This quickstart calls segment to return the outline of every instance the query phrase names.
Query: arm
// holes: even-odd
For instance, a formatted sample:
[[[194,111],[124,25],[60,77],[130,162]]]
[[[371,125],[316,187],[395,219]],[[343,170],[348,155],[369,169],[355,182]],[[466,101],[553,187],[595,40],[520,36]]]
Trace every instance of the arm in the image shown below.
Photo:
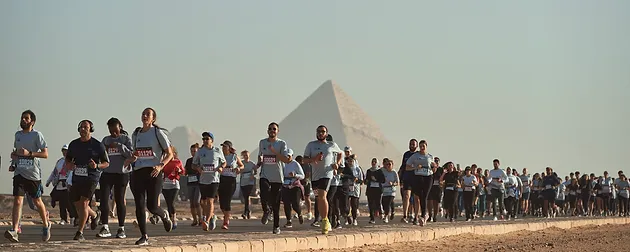
[[[104,169],[108,167],[109,167],[109,158],[106,151],[105,147],[101,142],[100,147],[99,163],[97,166],[98,169]]]
[[[200,174],[203,172],[202,169],[200,162],[200,158],[199,151],[198,151],[193,158],[192,165],[192,169],[196,171]]]
[[[287,155],[288,151],[288,148],[285,142],[282,142],[281,147],[281,149],[277,151],[276,156],[279,160],[285,163],[290,163],[292,159]],[[272,148],[274,147],[272,146],[271,146]]]
[[[398,174],[396,172],[395,180],[393,184],[393,186],[395,186],[399,185],[400,181]]]
[[[305,175],[303,170],[300,164],[297,164],[296,168],[296,172],[294,176],[299,180],[300,180],[304,179]]]
[[[380,183],[385,183],[386,181],[384,174],[382,171],[382,169],[378,174],[377,182],[378,181]]]
[[[51,172],[50,176],[49,177],[46,182],[46,186],[48,186],[55,178],[56,176],[57,178],[57,170],[56,168],[59,163],[60,160],[58,160],[57,163]]]
[[[122,152],[123,157],[128,158],[132,156],[133,156],[133,150],[131,141],[129,137],[127,137],[125,143],[121,144]]]
[[[158,169],[163,169],[164,165],[171,161],[173,158],[173,153],[171,148],[171,144],[167,137],[163,131],[156,128],[155,130],[159,131],[158,132],[157,136],[158,140],[163,148],[163,153],[160,164],[159,163],[160,168]]]
[[[36,144],[39,151],[35,152],[31,152],[27,150],[23,149],[22,150],[22,151],[19,150],[15,153],[19,156],[28,157],[33,157],[45,159],[48,158],[48,150],[46,142],[42,134],[40,132],[38,135],[38,139]]]

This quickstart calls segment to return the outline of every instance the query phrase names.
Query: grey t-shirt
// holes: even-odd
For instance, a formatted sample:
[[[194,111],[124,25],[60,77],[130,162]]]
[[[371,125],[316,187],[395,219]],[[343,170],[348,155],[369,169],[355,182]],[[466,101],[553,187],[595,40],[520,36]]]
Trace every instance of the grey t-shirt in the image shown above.
[[[520,180],[521,180],[523,189],[523,193],[529,193],[531,189],[530,186],[531,175],[527,174],[528,175],[523,175],[519,176]]]
[[[286,143],[284,140],[278,139],[273,143],[268,140],[268,137],[259,141],[259,151],[258,156],[263,156],[262,165],[260,171],[260,178],[264,178],[273,183],[283,183],[283,171],[285,164],[281,160],[277,159],[277,157],[271,150],[269,147],[271,144],[275,150],[282,155],[288,156],[288,148]]]
[[[312,176],[311,180],[314,181],[325,178],[332,179],[333,177],[333,170],[332,165],[337,162],[335,158],[336,157],[335,153],[342,153],[341,149],[340,149],[336,143],[327,141],[323,142],[317,141],[310,141],[307,145],[303,156],[313,158],[319,154],[319,153],[323,153],[323,160],[316,163],[311,163],[312,169]]]
[[[17,150],[23,148],[31,152],[38,152],[47,148],[47,144],[42,134],[35,130],[25,133],[22,131],[15,132],[14,148]],[[41,173],[40,158],[34,157],[19,157],[11,163],[15,166],[14,176],[20,175],[24,178],[33,181],[41,181]]]
[[[107,136],[103,138],[102,142],[106,149],[107,153],[109,157],[110,163],[109,167],[103,170],[103,173],[115,173],[119,174],[131,172],[131,167],[123,167],[125,160],[133,155],[131,138],[126,135],[120,135],[117,139],[110,136]],[[113,142],[114,146],[110,146]]]
[[[240,175],[240,186],[255,185],[254,169],[256,165],[254,162],[250,161],[246,162],[243,162],[244,168],[241,172]]]
[[[382,169],[385,178],[385,182],[383,185],[383,196],[396,196],[397,186],[392,186],[391,187],[390,182],[399,184],[399,179],[398,174],[395,170],[389,171],[386,169]]]
[[[134,171],[146,167],[153,167],[160,164],[164,151],[171,147],[171,144],[167,136],[163,130],[159,130],[153,126],[145,132],[141,132],[141,130],[136,130],[132,136],[132,140],[134,152],[138,157],[135,163]]]
[[[201,173],[199,184],[205,184],[220,183],[220,175],[217,169],[222,166],[226,161],[221,149],[217,147],[207,148],[204,146],[198,150],[193,159],[193,165],[201,166],[203,172]]]
[[[410,165],[415,168],[420,165],[423,166],[419,169],[414,170],[414,174],[416,175],[425,176],[431,176],[433,173],[431,167],[431,162],[432,164],[434,157],[430,154],[422,154],[419,152],[415,152],[407,161],[407,165]]]
[[[220,176],[236,177],[236,170],[238,166],[237,158],[237,154],[227,154],[229,155],[225,156],[226,162],[226,166],[223,170]]]

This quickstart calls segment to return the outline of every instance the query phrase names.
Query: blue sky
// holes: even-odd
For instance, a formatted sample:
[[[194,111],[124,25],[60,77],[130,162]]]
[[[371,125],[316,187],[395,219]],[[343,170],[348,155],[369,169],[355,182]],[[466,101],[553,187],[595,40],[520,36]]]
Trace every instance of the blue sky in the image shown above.
[[[578,170],[593,172],[622,170],[627,150],[630,85],[630,1],[314,1],[280,1],[29,1],[0,1],[0,74],[1,92],[0,153],[3,157],[2,170],[6,172],[7,160],[21,111],[32,108],[38,115],[37,129],[43,132],[51,148],[51,159],[45,162],[44,173],[48,174],[60,154],[59,148],[78,136],[75,125],[86,117],[96,123],[98,139],[107,134],[105,123],[112,116],[119,117],[128,130],[139,126],[142,109],[150,105],[158,111],[158,122],[169,129],[184,124],[199,131],[208,129],[244,148],[253,148],[264,135],[269,121],[280,121],[324,81],[332,78],[379,124],[388,138],[403,151],[410,137],[430,140],[430,151],[445,160],[490,167],[492,159],[500,158],[506,166],[542,171],[546,165],[563,172]],[[10,175],[0,176],[0,192],[10,193]]]

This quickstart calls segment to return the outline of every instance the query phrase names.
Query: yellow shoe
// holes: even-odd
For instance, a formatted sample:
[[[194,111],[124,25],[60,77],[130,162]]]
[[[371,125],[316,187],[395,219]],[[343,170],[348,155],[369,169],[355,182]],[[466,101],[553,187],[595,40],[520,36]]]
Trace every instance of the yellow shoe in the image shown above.
[[[321,223],[322,229],[322,234],[328,234],[329,230],[330,232],[331,226],[331,225],[328,219],[326,218],[327,219],[322,219],[322,225]]]

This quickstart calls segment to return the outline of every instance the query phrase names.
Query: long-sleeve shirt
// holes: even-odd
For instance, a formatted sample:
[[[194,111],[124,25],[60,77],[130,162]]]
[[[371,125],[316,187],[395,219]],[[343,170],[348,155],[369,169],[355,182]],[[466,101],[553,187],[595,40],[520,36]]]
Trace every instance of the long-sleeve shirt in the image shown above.
[[[57,190],[63,190],[67,189],[65,185],[60,185],[58,184],[59,180],[67,180],[66,171],[63,167],[65,163],[65,158],[61,157],[57,162],[49,177],[46,182],[46,184],[52,183],[54,186],[58,187]]]
[[[385,183],[385,177],[381,168],[373,167],[366,172],[366,181],[365,181],[369,189],[370,188],[380,188],[382,185],[382,183]]]
[[[283,171],[284,182],[282,183],[285,185],[290,185],[304,178],[305,176],[304,172],[301,166],[297,161],[293,160],[292,161],[284,166]],[[292,177],[289,176],[290,173],[293,173],[294,176]]]

